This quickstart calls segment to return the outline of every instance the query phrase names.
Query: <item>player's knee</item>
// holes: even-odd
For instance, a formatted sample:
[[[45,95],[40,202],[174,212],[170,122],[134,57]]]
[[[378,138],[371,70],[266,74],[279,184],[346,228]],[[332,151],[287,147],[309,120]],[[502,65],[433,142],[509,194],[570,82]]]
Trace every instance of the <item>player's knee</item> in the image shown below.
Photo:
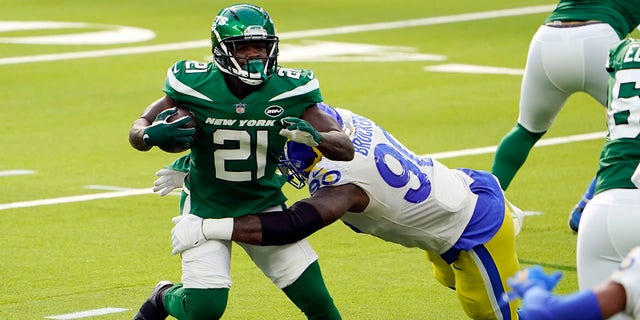
[[[221,318],[226,308],[228,293],[228,289],[187,289],[184,303],[188,314],[188,318],[192,320],[216,320]]]

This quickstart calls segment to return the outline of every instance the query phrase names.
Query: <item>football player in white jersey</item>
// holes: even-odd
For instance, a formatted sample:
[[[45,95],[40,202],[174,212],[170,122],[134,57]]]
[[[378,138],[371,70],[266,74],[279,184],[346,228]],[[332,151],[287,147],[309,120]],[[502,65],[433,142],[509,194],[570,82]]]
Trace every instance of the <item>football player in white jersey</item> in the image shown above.
[[[564,319],[589,320],[610,319],[614,314],[616,318],[640,320],[640,246],[634,248],[626,257],[615,272],[606,280],[597,286],[568,295],[562,296],[553,295],[551,291],[560,279],[562,273],[556,272],[546,275],[541,266],[534,266],[518,273],[507,281],[514,291],[508,295],[521,298],[523,302],[519,312],[522,319]]]
[[[640,190],[631,180],[640,160],[640,39],[626,39],[611,48],[607,68],[610,75],[607,120],[608,118],[608,135],[601,153],[594,198],[585,207],[577,240],[577,265],[579,288],[584,289],[590,288],[604,280],[617,266],[626,254],[634,247],[640,244]]]
[[[517,319],[516,303],[502,304],[507,279],[520,269],[515,249],[515,236],[521,224],[519,210],[508,203],[496,178],[488,172],[465,169],[450,169],[431,157],[419,157],[371,120],[346,110],[332,108],[319,103],[320,108],[334,117],[350,136],[355,148],[355,158],[351,161],[333,161],[322,157],[316,149],[294,142],[288,142],[283,163],[285,174],[295,182],[299,178],[305,179],[312,196],[295,203],[287,210],[225,219],[205,219],[192,215],[184,215],[174,218],[176,225],[172,231],[174,254],[188,250],[212,239],[226,239],[260,245],[275,245],[294,242],[339,219],[354,229],[406,247],[415,247],[425,250],[434,267],[434,275],[440,283],[455,290],[466,314],[472,319]],[[165,183],[171,179],[161,177],[164,183],[156,183],[156,190],[168,190]]]

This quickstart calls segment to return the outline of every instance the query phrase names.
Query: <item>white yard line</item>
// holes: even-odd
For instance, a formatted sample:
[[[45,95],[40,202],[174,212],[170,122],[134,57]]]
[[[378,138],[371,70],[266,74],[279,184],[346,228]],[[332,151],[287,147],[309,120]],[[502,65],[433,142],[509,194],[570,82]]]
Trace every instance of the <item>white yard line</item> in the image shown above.
[[[79,319],[84,318],[104,315],[118,313],[130,310],[131,309],[118,308],[113,308],[109,307],[105,308],[84,311],[66,314],[58,315],[45,316],[46,319],[63,320]]]
[[[154,193],[151,188],[134,189],[130,189],[119,187],[91,185],[86,187],[90,189],[115,190],[117,191],[101,193],[46,199],[0,204],[0,210],[4,210],[49,205],[104,199],[150,194]],[[543,139],[539,140],[534,147],[538,147],[556,145],[591,140],[604,139],[606,132],[595,132],[593,133],[574,135],[562,137]],[[485,154],[495,152],[497,146],[489,146],[487,147],[475,148],[444,152],[435,153],[428,155],[434,158],[439,159]]]
[[[335,35],[342,34],[377,31],[451,23],[524,15],[549,12],[554,8],[556,4],[536,6],[471,13],[388,22],[355,25],[320,29],[288,32],[279,33],[280,38],[284,40]],[[86,51],[52,54],[0,58],[0,65],[4,65],[66,60],[86,58],[91,58],[122,55],[139,54],[156,52],[180,50],[207,47],[211,45],[210,39],[166,44]]]
[[[141,189],[129,189],[121,191],[82,195],[45,199],[0,204],[0,210],[6,210],[11,209],[33,207],[47,205],[52,205],[77,202],[89,201],[101,199],[107,199],[146,194],[152,194],[153,192],[151,188],[145,188]]]
[[[14,169],[12,170],[6,170],[0,171],[0,177],[3,176],[26,175],[33,174],[37,172],[33,170],[19,169]]]
[[[603,139],[606,137],[606,132],[592,132],[594,133],[581,134],[562,137],[542,139],[537,142],[534,147],[548,146],[576,142],[592,140]],[[429,154],[432,158],[441,159],[452,158],[456,157],[491,153],[496,152],[497,146],[490,146],[486,147],[467,149]]]

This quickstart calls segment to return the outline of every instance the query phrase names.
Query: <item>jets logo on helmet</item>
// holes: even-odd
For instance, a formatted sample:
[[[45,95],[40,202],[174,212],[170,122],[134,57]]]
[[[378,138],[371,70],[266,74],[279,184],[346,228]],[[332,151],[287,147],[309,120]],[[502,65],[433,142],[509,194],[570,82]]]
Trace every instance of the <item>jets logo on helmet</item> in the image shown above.
[[[211,32],[213,62],[221,71],[236,77],[250,85],[259,85],[265,81],[274,74],[277,66],[278,44],[279,40],[275,33],[275,27],[269,15],[262,8],[247,4],[240,4],[228,7],[220,11],[213,21]],[[237,46],[249,44],[265,49],[266,53],[265,57],[253,57],[241,56],[236,53]]]

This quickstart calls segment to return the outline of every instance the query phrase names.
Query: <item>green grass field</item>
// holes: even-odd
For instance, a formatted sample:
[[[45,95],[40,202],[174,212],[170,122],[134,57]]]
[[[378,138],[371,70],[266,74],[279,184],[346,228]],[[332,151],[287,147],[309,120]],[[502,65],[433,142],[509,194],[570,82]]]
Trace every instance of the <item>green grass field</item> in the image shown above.
[[[177,214],[178,197],[149,194],[157,170],[177,157],[155,149],[142,153],[131,148],[126,137],[131,124],[148,104],[159,97],[167,68],[179,59],[209,60],[209,27],[216,12],[233,1],[156,1],[4,0],[0,14],[0,93],[3,115],[0,137],[0,319],[77,319],[66,315],[86,311],[96,319],[130,319],[159,279],[180,280],[180,259],[170,253],[171,218]],[[335,0],[319,1],[272,1],[256,1],[270,13],[281,36],[281,66],[314,69],[328,103],[355,111],[377,121],[417,153],[428,154],[495,146],[517,119],[520,79],[531,37],[555,3],[541,0],[454,1],[450,2],[410,0],[394,5],[386,1]],[[344,319],[464,319],[454,292],[438,285],[422,252],[354,233],[338,222],[309,237],[319,255],[323,274]],[[523,267],[539,262],[548,269],[562,269],[566,275],[556,291],[564,293],[576,290],[575,255],[576,236],[567,229],[567,215],[594,174],[603,138],[535,148],[506,193],[510,200],[524,210],[543,212],[527,218],[516,244]],[[303,319],[302,314],[260,272],[237,245],[232,262],[233,285],[224,319]],[[604,110],[588,95],[572,96],[545,139],[606,131]],[[101,44],[15,43],[21,39],[118,29],[118,25],[154,31],[155,37],[137,42]],[[441,158],[447,166],[490,170],[493,153]],[[7,21],[43,21],[89,23],[74,29],[20,29]],[[503,68],[494,73],[438,72],[428,68],[456,64]],[[286,188],[291,202],[305,196],[304,192]],[[332,56],[320,47],[336,48]],[[97,316],[104,307],[114,312]]]

